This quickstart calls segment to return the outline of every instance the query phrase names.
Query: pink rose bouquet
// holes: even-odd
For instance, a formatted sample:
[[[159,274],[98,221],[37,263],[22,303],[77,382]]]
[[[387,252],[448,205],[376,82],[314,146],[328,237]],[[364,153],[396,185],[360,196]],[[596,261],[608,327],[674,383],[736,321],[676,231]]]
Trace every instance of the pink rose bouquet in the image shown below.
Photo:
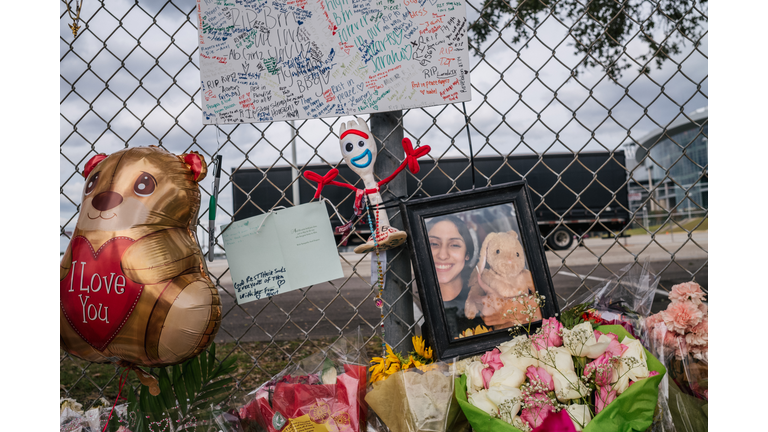
[[[456,386],[456,396],[470,423],[477,431],[561,431],[602,430],[601,423],[611,428],[626,415],[636,416],[626,419],[627,424],[650,426],[655,408],[659,382],[665,371],[663,366],[620,326],[600,326],[596,331],[590,321],[579,320],[580,314],[571,314],[576,316],[576,321],[571,320],[568,328],[555,318],[546,319],[535,333],[525,336],[518,336],[462,366]],[[643,416],[638,424],[638,415]]]

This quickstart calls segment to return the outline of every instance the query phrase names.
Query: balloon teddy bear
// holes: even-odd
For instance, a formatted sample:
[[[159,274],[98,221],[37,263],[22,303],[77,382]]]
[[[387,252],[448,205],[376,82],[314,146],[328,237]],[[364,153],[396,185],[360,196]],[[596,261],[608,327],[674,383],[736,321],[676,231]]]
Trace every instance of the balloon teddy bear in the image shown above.
[[[303,174],[306,178],[318,184],[314,198],[319,198],[323,187],[328,184],[347,188],[355,191],[355,216],[361,216],[363,209],[363,199],[367,197],[371,206],[375,207],[374,213],[376,220],[374,229],[366,243],[358,246],[353,250],[357,253],[366,253],[377,247],[381,250],[388,250],[399,246],[405,242],[407,234],[391,226],[386,210],[378,208],[383,201],[379,192],[380,188],[392,180],[407,166],[410,171],[416,175],[419,171],[418,158],[425,155],[430,151],[430,147],[426,145],[414,149],[409,138],[403,138],[402,143],[405,154],[405,159],[395,171],[387,177],[377,182],[374,176],[374,165],[377,155],[377,147],[374,139],[366,123],[362,118],[355,121],[342,122],[340,129],[340,146],[343,157],[348,166],[363,180],[364,189],[360,189],[350,184],[338,182],[333,179],[339,174],[337,169],[332,169],[324,176],[308,171]],[[343,233],[351,228],[353,221],[336,231]]]
[[[195,152],[177,156],[157,147],[126,148],[109,156],[99,154],[89,160],[84,169],[85,184],[79,218],[70,243],[60,263],[60,342],[64,350],[86,360],[103,363],[109,362],[158,367],[180,363],[198,354],[211,343],[220,325],[221,315],[220,299],[216,288],[207,276],[202,255],[194,235],[200,201],[198,182],[206,176],[207,166],[202,156]]]

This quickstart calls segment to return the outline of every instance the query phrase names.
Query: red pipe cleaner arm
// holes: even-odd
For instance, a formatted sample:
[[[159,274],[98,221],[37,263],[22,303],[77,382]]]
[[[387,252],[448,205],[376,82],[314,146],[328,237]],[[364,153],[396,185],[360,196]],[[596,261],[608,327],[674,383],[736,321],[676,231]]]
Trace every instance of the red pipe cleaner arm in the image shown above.
[[[407,165],[409,170],[414,174],[418,173],[420,169],[417,159],[427,154],[431,150],[430,146],[426,145],[413,149],[410,139],[406,137],[402,141],[403,148],[405,152],[405,159],[401,164],[392,174],[378,182],[378,186],[381,187],[396,177]]]
[[[325,176],[321,176],[315,172],[309,171],[305,171],[303,174],[305,178],[311,181],[318,183],[317,189],[313,198],[314,199],[318,199],[324,186],[329,184],[331,185],[343,187],[350,189],[354,191],[358,191],[356,187],[345,183],[338,182],[333,180],[338,174],[338,169],[333,168]]]

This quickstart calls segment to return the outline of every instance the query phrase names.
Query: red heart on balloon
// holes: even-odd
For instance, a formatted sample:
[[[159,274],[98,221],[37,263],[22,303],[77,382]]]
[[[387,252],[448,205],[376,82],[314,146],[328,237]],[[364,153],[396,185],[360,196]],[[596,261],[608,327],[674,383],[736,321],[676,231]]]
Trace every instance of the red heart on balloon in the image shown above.
[[[72,266],[64,279],[60,281],[60,301],[62,310],[69,323],[84,340],[99,351],[103,351],[114,338],[131,315],[144,287],[130,280],[122,271],[121,260],[123,254],[135,241],[127,237],[116,237],[109,240],[96,251],[88,240],[80,235],[72,239]]]

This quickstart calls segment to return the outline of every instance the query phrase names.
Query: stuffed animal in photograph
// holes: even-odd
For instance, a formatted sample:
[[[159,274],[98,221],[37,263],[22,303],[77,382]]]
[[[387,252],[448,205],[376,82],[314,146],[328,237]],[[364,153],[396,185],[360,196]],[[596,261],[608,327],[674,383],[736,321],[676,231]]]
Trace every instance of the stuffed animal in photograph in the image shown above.
[[[109,156],[98,154],[88,161],[84,169],[85,183],[79,217],[70,243],[60,263],[60,339],[63,350],[86,360],[158,367],[180,363],[198,354],[211,343],[220,325],[221,315],[220,299],[216,288],[207,275],[203,256],[195,236],[200,197],[198,183],[206,176],[207,166],[202,156],[194,152],[178,156],[160,148],[152,146],[124,149]]]
[[[469,278],[469,285],[470,289],[465,306],[465,315],[472,320],[479,312],[484,316],[506,312],[506,308],[517,304],[514,299],[522,295],[535,292],[532,276],[530,271],[525,268],[526,263],[525,252],[516,231],[489,233],[484,240],[481,248],[479,261]],[[498,325],[499,323],[485,323],[489,325]]]
[[[374,208],[373,212],[375,216],[374,231],[364,244],[358,246],[353,250],[357,253],[371,252],[376,246],[380,250],[388,250],[402,245],[407,238],[407,234],[390,225],[386,210],[377,206],[382,203],[382,198],[379,192],[380,188],[396,177],[406,166],[414,175],[419,172],[418,158],[425,155],[430,151],[430,147],[426,145],[414,149],[409,138],[403,138],[402,142],[405,158],[398,168],[391,174],[385,178],[377,182],[374,176],[374,166],[377,155],[377,146],[366,122],[362,118],[346,122],[342,122],[339,131],[341,153],[348,166],[363,180],[364,190],[349,184],[332,180],[338,175],[338,169],[332,169],[324,176],[308,171],[304,173],[305,178],[318,183],[315,199],[319,198],[323,187],[328,184],[344,187],[354,191],[356,195],[354,203],[356,216],[362,215],[363,209],[363,200],[366,196]],[[344,234],[351,229],[352,220],[335,233]]]

